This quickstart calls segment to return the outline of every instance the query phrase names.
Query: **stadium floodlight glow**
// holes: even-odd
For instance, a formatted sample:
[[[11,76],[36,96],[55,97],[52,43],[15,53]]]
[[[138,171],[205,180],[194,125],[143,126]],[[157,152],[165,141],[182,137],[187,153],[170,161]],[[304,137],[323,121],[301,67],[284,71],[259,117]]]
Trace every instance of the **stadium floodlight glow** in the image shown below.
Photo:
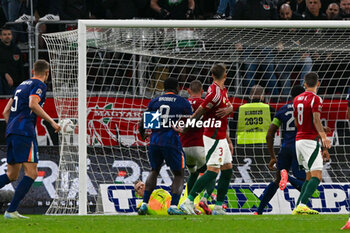
[[[191,81],[197,79],[203,82],[205,91],[211,82],[210,69],[213,63],[222,62],[226,64],[228,72],[227,83],[228,95],[235,108],[249,100],[249,91],[253,83],[266,86],[266,102],[271,101],[274,108],[279,108],[286,102],[291,85],[302,83],[302,76],[310,70],[318,72],[321,78],[319,94],[325,101],[321,119],[333,129],[332,137],[334,148],[331,152],[331,162],[326,164],[323,171],[323,181],[328,183],[341,182],[349,182],[348,172],[350,164],[346,155],[350,139],[346,116],[346,104],[344,100],[349,86],[350,62],[350,22],[346,21],[203,21],[111,20],[79,20],[77,30],[42,35],[48,47],[51,69],[51,76],[56,109],[60,119],[71,119],[76,126],[74,133],[59,135],[61,143],[60,152],[59,177],[55,185],[56,195],[47,213],[52,214],[77,214],[102,213],[103,197],[101,193],[103,185],[116,183],[124,185],[125,189],[106,188],[111,202],[118,203],[119,212],[132,212],[128,205],[135,205],[134,194],[129,190],[135,180],[145,178],[150,170],[147,155],[147,142],[142,141],[137,132],[139,122],[150,99],[162,93],[163,81],[170,76],[178,79],[182,89],[179,95],[186,95],[186,89]],[[235,145],[234,174],[231,183],[266,183],[272,181],[274,174],[268,171],[269,154],[265,144]],[[168,168],[163,167],[161,173],[161,183],[169,183],[171,175]],[[248,205],[241,204],[232,194],[228,200],[241,208],[237,212],[250,212],[243,209]],[[122,205],[113,197],[118,194],[124,195],[131,200]],[[237,125],[237,119],[229,118],[231,138],[236,137],[233,126]],[[276,149],[280,140],[275,140]],[[246,196],[254,193],[245,192]],[[254,204],[248,206],[253,209]]]

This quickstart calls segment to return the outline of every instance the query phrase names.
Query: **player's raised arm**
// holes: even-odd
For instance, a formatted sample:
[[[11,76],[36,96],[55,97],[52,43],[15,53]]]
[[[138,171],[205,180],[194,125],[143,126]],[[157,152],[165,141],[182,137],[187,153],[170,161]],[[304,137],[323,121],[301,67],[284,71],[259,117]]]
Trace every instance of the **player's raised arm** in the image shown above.
[[[3,111],[3,113],[2,113],[6,123],[8,123],[9,118],[12,104],[13,102],[13,98],[10,98],[5,107]]]

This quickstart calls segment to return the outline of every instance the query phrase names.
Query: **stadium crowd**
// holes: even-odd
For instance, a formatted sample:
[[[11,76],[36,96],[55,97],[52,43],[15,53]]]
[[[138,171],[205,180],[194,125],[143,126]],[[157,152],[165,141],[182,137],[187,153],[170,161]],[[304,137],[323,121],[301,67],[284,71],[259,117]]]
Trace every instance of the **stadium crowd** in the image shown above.
[[[272,20],[276,19],[289,20],[324,20],[328,19],[337,20],[347,20],[350,16],[350,0],[261,0],[257,1],[249,0],[175,0],[171,1],[165,0],[132,0],[128,1],[120,0],[88,0],[84,1],[80,0],[52,0],[48,1],[40,0],[32,0],[34,16],[31,16],[31,0],[2,0],[1,3],[2,10],[1,15],[2,22],[20,22],[30,20],[63,20],[86,19],[90,18],[95,19],[121,19],[144,18],[167,19],[223,19],[246,20]]]
[[[0,74],[1,78],[0,95],[9,94],[9,90],[14,90],[16,85],[20,83],[19,79],[29,79],[28,67],[22,65],[27,63],[28,41],[25,22],[30,21],[35,24],[36,22],[85,19],[192,19],[255,20],[347,20],[350,16],[350,0],[220,0],[132,0],[128,1],[122,0],[54,0],[47,1],[41,0],[1,0],[0,26],[8,25],[7,29],[12,29],[12,36],[10,44],[6,45],[5,40],[11,39],[1,36],[0,49],[7,52],[0,61]],[[287,95],[295,82],[302,84],[304,75],[308,72],[313,71],[319,72],[322,82],[320,94],[343,94],[348,83],[347,78],[350,74],[350,70],[347,63],[336,64],[332,62],[338,54],[328,53],[326,58],[316,52],[307,51],[297,59],[297,64],[286,65],[278,63],[279,57],[283,55],[283,44],[277,46],[275,52],[266,48],[262,51],[269,60],[268,64],[259,65],[259,61],[249,56],[255,48],[246,47],[242,44],[237,44],[237,51],[243,61],[239,68],[242,74],[243,85],[249,88],[243,89],[242,94],[247,94],[253,85],[263,83],[267,88],[267,93],[275,95],[279,94]],[[68,24],[64,26],[50,25],[41,25],[40,32],[53,32],[73,29],[77,26]],[[18,72],[17,66],[23,67],[25,76],[15,80],[10,80],[6,68],[11,67]],[[256,75],[258,70],[266,70],[263,76]],[[45,48],[44,43],[40,39],[38,47]],[[329,70],[341,70],[330,75]],[[19,58],[14,61],[10,60],[12,56]],[[323,89],[323,85],[333,87]],[[49,82],[49,91],[51,87]]]

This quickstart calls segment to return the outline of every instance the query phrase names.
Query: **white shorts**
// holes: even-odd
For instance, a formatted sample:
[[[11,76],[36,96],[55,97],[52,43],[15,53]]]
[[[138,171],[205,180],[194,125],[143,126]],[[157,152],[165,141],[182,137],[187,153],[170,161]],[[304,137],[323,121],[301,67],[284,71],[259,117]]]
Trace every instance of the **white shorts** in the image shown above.
[[[318,141],[303,139],[305,140],[300,140],[296,141],[296,152],[297,156],[298,164],[304,168],[306,172],[318,170],[322,170],[323,166],[323,161],[321,151],[321,147]]]
[[[206,158],[207,164],[208,166],[220,168],[221,165],[231,163],[232,161],[232,157],[226,137],[225,139],[216,140],[206,136],[203,136],[203,140],[204,144]]]
[[[193,173],[198,169],[205,165],[206,162],[205,151],[203,146],[195,146],[191,147],[183,147],[183,151],[185,152],[186,158],[186,165],[187,165],[190,172]]]

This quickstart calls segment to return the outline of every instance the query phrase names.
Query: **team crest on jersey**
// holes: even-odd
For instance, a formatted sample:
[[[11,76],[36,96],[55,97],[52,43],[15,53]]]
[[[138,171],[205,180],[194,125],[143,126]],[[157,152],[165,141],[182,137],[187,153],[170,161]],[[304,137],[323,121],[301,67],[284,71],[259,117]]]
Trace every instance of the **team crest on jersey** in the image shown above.
[[[13,57],[14,60],[17,61],[19,60],[20,56],[19,54],[14,54]]]
[[[265,10],[270,10],[270,5],[266,4],[264,4],[263,7]]]
[[[37,95],[41,95],[42,94],[42,90],[39,88],[36,92]]]

